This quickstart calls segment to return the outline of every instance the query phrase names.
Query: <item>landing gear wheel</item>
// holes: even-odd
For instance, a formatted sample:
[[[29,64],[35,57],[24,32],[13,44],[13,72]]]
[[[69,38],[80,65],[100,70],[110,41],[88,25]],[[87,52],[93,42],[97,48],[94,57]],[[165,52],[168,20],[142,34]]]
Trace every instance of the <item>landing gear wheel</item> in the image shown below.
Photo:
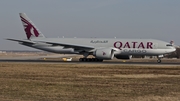
[[[103,62],[103,59],[91,58],[80,58],[79,61],[82,62]]]
[[[82,59],[82,58],[80,58],[79,60],[81,63]]]
[[[159,59],[158,58],[157,63],[161,63],[161,60]]]

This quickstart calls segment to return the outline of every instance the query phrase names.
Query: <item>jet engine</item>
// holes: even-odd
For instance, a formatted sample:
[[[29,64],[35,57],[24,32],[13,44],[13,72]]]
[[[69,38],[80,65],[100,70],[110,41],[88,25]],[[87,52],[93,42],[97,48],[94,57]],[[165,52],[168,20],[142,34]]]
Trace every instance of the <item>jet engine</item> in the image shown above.
[[[110,48],[103,48],[101,49],[97,49],[93,54],[96,58],[101,59],[109,60],[114,58],[114,50]]]
[[[115,57],[118,59],[127,59],[127,60],[132,58],[132,55],[116,55]]]

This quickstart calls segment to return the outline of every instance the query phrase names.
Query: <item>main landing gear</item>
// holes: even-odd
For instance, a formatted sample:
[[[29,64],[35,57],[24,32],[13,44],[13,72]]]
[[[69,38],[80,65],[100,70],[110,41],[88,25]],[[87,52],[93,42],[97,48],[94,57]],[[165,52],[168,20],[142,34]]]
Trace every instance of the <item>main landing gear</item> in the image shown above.
[[[91,58],[80,58],[79,61],[82,62],[103,62],[103,59]]]

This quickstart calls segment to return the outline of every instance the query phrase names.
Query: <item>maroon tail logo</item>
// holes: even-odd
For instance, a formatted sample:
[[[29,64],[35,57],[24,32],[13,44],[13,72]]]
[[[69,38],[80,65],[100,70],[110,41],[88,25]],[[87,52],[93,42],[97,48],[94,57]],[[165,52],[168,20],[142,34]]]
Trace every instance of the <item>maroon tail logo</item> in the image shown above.
[[[22,24],[24,25],[24,29],[26,33],[28,39],[30,39],[31,36],[38,37],[39,35],[39,34],[36,28],[28,21],[21,16],[19,17],[21,17],[21,21],[25,23],[26,24]]]

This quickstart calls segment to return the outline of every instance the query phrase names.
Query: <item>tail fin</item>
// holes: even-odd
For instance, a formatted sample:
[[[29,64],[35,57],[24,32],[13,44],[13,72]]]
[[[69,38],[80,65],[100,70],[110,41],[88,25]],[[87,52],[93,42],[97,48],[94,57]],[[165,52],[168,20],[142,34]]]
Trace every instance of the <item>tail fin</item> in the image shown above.
[[[174,41],[172,39],[170,42],[171,45],[174,45]]]
[[[24,31],[26,32],[27,39],[31,40],[30,39],[32,38],[39,37],[44,37],[44,36],[37,28],[33,23],[26,15],[25,13],[19,13],[22,23],[24,27]]]

